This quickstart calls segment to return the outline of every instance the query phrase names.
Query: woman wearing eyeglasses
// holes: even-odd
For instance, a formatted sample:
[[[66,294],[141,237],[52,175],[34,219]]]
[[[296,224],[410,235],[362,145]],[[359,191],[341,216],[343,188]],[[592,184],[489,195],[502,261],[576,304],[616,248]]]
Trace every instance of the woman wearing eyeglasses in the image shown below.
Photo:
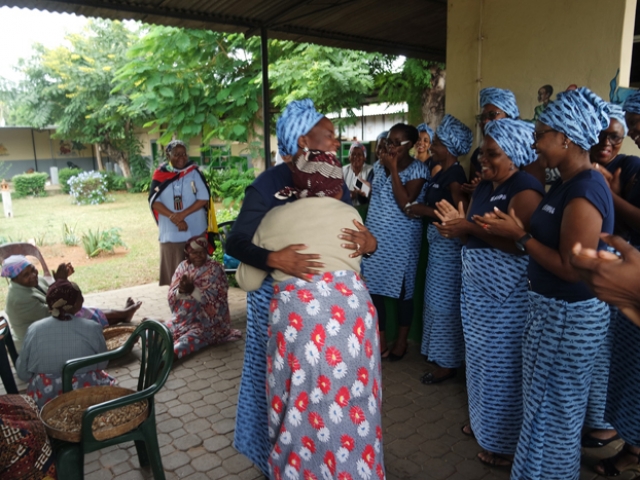
[[[382,358],[388,358],[392,361],[402,360],[407,350],[407,341],[413,315],[413,293],[422,236],[422,224],[418,219],[408,216],[404,210],[410,203],[423,201],[425,191],[424,186],[431,176],[424,164],[410,156],[409,152],[418,140],[418,132],[415,127],[404,124],[396,124],[390,129],[384,148],[379,149],[380,160],[374,164],[371,199],[366,221],[366,226],[378,241],[378,247],[374,255],[362,261],[362,270],[374,304],[378,312],[380,336],[380,349]],[[398,300],[398,338],[391,353],[388,349],[386,341],[386,317],[385,296]]]
[[[460,308],[461,270],[461,245],[458,239],[443,237],[433,224],[438,221],[435,211],[437,201],[445,200],[456,206],[462,201],[465,211],[469,202],[462,191],[462,186],[467,180],[464,170],[458,161],[459,156],[467,154],[471,148],[473,137],[472,131],[452,115],[446,115],[437,130],[432,147],[432,159],[443,167],[433,178],[424,204],[415,204],[407,208],[407,214],[426,218],[430,224],[427,230],[427,239],[429,243],[429,253],[424,296],[422,354],[436,366],[436,370],[425,373],[421,378],[423,384],[435,384],[454,377],[464,361],[464,342]]]
[[[549,104],[535,125],[534,146],[543,167],[559,169],[561,176],[551,187],[532,216],[528,232],[514,214],[495,210],[495,214],[473,217],[475,221],[489,232],[514,241],[518,247],[529,255],[528,276],[530,284],[529,299],[529,314],[523,337],[523,422],[511,476],[512,480],[546,480],[551,479],[578,480],[580,473],[580,439],[586,413],[594,364],[606,338],[610,318],[608,306],[596,298],[570,263],[571,250],[577,242],[587,248],[600,250],[606,248],[599,235],[612,232],[614,216],[611,194],[604,178],[590,166],[589,149],[598,142],[599,133],[609,125],[608,106],[603,100],[585,87],[559,94],[557,100]]]

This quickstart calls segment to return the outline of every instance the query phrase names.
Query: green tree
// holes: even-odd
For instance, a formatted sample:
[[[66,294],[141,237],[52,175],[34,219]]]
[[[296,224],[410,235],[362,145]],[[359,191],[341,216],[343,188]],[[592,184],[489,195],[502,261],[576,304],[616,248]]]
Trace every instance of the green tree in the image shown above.
[[[63,46],[51,49],[35,44],[33,57],[20,61],[18,68],[27,77],[19,84],[14,115],[17,122],[40,128],[54,123],[57,127],[55,137],[100,145],[104,153],[117,162],[125,177],[131,177],[129,161],[130,153],[137,151],[134,126],[142,121],[142,113],[129,108],[131,103],[129,93],[123,90],[112,94],[112,83],[116,71],[124,66],[127,60],[124,54],[137,37],[120,22],[104,20],[90,20],[82,33],[66,35],[71,47]]]

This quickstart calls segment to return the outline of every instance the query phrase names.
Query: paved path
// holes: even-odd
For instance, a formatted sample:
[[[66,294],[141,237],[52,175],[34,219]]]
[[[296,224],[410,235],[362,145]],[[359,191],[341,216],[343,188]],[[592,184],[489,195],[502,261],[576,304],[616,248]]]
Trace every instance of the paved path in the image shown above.
[[[235,451],[232,446],[237,396],[243,356],[244,342],[239,341],[216,347],[208,348],[176,363],[164,388],[155,398],[159,441],[168,480],[179,479],[197,480],[212,479],[256,479],[264,477],[246,458]],[[403,362],[383,363],[383,415],[385,460],[388,479],[461,480],[506,480],[509,476],[507,469],[489,469],[474,458],[480,448],[473,440],[461,434],[460,429],[467,419],[467,402],[463,375],[441,385],[423,386],[418,379],[429,367],[420,356],[417,345],[413,345]],[[139,467],[134,445],[124,444],[89,454],[85,459],[86,480],[132,480],[153,478],[150,471]],[[144,317],[169,318],[169,310],[166,299],[167,288],[153,284],[113,291],[86,295],[86,305],[105,307],[122,305],[129,296],[144,302],[133,322],[139,321]],[[119,380],[120,386],[136,388],[137,360],[135,352],[117,364],[111,364],[107,370]],[[246,297],[240,289],[231,289],[229,296],[233,327],[244,330],[246,321]],[[592,450],[584,459],[580,480],[600,479],[591,468],[596,461]],[[597,453],[600,457],[611,455],[614,451],[610,446]],[[634,477],[623,475],[617,478],[624,480]]]

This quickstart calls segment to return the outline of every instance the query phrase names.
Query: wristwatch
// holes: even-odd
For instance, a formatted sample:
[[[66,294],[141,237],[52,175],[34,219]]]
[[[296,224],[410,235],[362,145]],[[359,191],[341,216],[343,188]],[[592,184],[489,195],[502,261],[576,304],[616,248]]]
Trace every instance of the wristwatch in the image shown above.
[[[529,240],[533,238],[531,234],[530,233],[526,233],[526,234],[516,241],[515,242],[516,247],[520,250],[520,251],[525,252],[525,245]]]

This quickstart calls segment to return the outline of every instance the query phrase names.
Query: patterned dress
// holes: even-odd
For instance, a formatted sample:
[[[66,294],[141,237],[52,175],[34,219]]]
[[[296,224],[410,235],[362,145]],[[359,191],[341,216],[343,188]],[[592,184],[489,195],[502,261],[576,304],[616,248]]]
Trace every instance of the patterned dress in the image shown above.
[[[212,259],[207,259],[202,266],[197,267],[185,260],[180,263],[173,276],[168,295],[169,304],[173,314],[172,320],[166,323],[173,335],[174,345],[174,353],[177,358],[182,358],[207,346],[241,338],[241,331],[230,328],[230,316],[227,297],[228,289],[227,279],[223,267]],[[178,291],[180,280],[184,274],[193,280],[196,289],[190,294],[182,294]]]
[[[381,404],[381,375],[376,312],[366,288],[358,275],[351,271],[336,271],[314,276],[310,282],[293,279],[277,283],[270,309],[269,339],[267,346],[267,396],[269,408],[269,434],[272,446],[269,464],[272,479],[333,479],[348,480],[385,478],[382,445]]]
[[[422,221],[410,218],[399,208],[393,193],[391,176],[387,174],[379,161],[374,164],[374,174],[371,199],[367,215],[366,226],[377,239],[378,247],[374,255],[362,260],[362,273],[371,294],[381,295],[398,299],[404,282],[406,300],[413,298],[418,259],[422,238]],[[403,184],[416,179],[430,179],[430,174],[422,162],[415,160],[398,175]],[[417,203],[424,200],[425,188],[423,188],[417,198]]]

